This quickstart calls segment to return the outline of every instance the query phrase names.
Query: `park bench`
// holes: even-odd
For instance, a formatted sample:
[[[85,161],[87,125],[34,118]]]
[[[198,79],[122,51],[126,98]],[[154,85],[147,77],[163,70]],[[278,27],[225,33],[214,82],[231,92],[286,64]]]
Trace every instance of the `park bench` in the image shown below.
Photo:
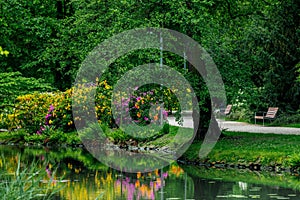
[[[228,104],[225,110],[224,113],[226,115],[230,114],[232,106],[230,103],[229,106]]]
[[[229,106],[228,104],[226,108],[223,107],[222,109],[222,107],[218,109],[214,110],[214,114],[218,117],[225,116],[229,115],[231,112],[232,105],[230,104]]]
[[[263,120],[263,125],[264,127],[264,123],[265,119],[271,120],[275,119],[277,112],[279,108],[277,107],[269,107],[267,112],[255,112],[255,125],[257,120],[257,119],[262,120]],[[262,115],[257,115],[258,113],[262,113]]]

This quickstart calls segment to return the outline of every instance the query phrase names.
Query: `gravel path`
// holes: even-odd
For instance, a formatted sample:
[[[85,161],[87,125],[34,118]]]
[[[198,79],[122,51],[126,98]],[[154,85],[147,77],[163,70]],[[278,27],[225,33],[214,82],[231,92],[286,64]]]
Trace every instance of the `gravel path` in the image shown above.
[[[300,135],[300,128],[277,127],[273,127],[257,125],[250,124],[242,122],[228,121],[217,119],[220,129],[225,129],[228,131],[240,132],[261,133],[266,133],[283,134],[287,134]],[[185,116],[183,120],[183,127],[187,127],[192,128],[193,126],[193,122],[192,117],[188,116]],[[169,117],[168,120],[171,125],[178,125],[175,121],[175,117]]]

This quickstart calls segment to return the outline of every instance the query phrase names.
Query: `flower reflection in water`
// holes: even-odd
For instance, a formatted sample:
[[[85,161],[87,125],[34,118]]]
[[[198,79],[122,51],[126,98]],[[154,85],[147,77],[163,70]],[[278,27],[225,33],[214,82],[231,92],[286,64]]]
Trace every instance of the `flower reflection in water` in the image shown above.
[[[178,176],[184,173],[184,171],[178,166],[172,165],[170,168],[169,172],[161,172],[160,174],[159,170],[155,170],[154,172],[145,174],[139,173],[136,174],[136,179],[130,178],[131,177],[120,178],[115,181],[115,188],[119,188],[123,191],[122,192],[127,194],[127,200],[140,199],[149,199],[154,200],[155,198],[155,193],[162,189],[165,185],[164,179],[168,178],[169,173],[172,175]]]

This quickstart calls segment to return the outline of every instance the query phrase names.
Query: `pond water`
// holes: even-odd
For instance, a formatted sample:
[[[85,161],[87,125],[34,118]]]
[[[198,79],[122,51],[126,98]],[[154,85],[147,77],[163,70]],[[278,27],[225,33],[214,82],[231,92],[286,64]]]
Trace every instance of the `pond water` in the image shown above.
[[[255,172],[246,170],[230,169],[217,169],[201,167],[181,165],[174,163],[162,169],[158,169],[152,172],[146,173],[124,173],[112,169],[102,164],[95,159],[87,152],[80,148],[66,148],[54,149],[42,147],[32,147],[0,146],[0,151],[2,155],[0,158],[0,167],[1,173],[13,173],[17,167],[18,160],[21,159],[21,166],[26,166],[35,159],[39,167],[45,171],[47,167],[49,173],[56,170],[55,179],[55,184],[64,188],[56,195],[55,199],[77,200],[94,199],[116,200],[153,199],[196,199],[202,200],[225,199],[300,199],[300,181],[297,176],[293,176],[289,174],[276,174],[268,172]],[[45,176],[43,183],[49,181],[49,177]]]

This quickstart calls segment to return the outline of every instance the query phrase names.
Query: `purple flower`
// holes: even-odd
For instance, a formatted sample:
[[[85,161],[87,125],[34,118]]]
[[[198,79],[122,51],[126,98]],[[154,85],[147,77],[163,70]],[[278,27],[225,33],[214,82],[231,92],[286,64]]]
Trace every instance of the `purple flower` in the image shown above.
[[[168,112],[164,110],[163,111],[163,115],[166,117],[168,117]]]
[[[150,181],[150,187],[152,188],[154,184],[152,183],[154,182]]]
[[[49,109],[48,112],[52,112],[54,110],[54,106],[51,104]]]
[[[47,119],[51,117],[53,115],[49,114],[48,114],[44,117]]]
[[[166,173],[163,173],[163,178],[167,178],[168,176],[168,172],[164,172]]]
[[[40,128],[36,133],[39,135],[43,134],[42,133],[45,129],[45,127],[41,126]]]
[[[145,118],[144,116],[144,120],[147,121],[150,119],[146,117]]]

